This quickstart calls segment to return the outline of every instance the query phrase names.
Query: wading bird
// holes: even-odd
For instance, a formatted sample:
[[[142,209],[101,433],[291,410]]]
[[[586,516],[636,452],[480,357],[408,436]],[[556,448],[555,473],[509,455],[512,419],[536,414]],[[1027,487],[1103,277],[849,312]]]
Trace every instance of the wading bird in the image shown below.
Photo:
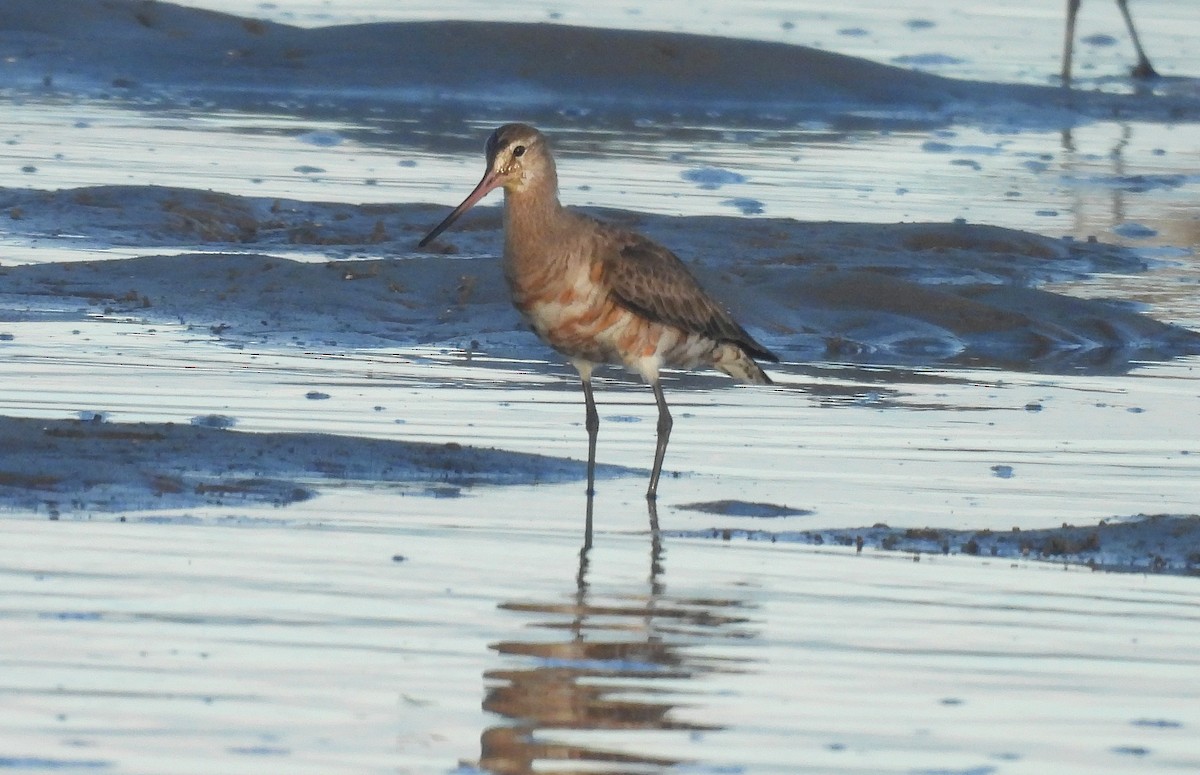
[[[590,378],[596,365],[619,364],[640,375],[652,388],[658,407],[657,445],[646,498],[655,499],[672,422],[660,382],[660,369],[713,367],[743,382],[768,385],[772,382],[753,359],[777,362],[779,358],[753,339],[700,285],[677,256],[649,239],[564,208],[558,199],[556,166],[545,136],[532,126],[510,123],[495,130],[486,142],[486,172],[474,190],[419,243],[425,246],[492,190],[504,188],[504,272],[515,306],[540,338],[569,359],[581,377],[586,407],[588,495],[594,494],[595,456],[599,422]]]
[[[1131,73],[1134,78],[1154,78],[1158,75],[1152,66],[1142,47],[1127,6],[1128,0],[1116,0],[1132,39],[1138,61]],[[1065,36],[1061,76],[1064,85],[1070,85],[1076,19],[1082,0],[1067,0],[1067,22]]]

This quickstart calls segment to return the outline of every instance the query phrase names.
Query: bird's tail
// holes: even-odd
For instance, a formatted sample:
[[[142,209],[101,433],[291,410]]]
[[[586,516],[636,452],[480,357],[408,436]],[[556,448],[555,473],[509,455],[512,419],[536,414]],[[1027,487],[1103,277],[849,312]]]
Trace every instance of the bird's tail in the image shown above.
[[[736,345],[727,342],[717,350],[714,367],[740,381],[753,384],[769,385],[774,383],[763,370],[746,352]]]

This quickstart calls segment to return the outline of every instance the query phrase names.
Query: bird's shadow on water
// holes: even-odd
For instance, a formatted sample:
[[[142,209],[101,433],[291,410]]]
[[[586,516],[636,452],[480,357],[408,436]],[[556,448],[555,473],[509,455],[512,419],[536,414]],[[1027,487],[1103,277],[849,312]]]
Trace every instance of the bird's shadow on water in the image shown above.
[[[666,581],[665,553],[654,502],[649,500],[648,575],[636,584],[594,581],[592,518],[594,499],[589,496],[577,571],[566,592],[553,599],[501,602],[499,608],[521,615],[529,635],[491,644],[503,666],[487,670],[483,675],[486,690],[482,708],[503,718],[482,732],[479,771],[501,775],[521,775],[550,768],[557,772],[590,772],[602,762],[610,773],[644,773],[647,767],[668,767],[685,763],[685,758],[637,753],[637,735],[625,736],[620,750],[602,744],[590,745],[585,740],[588,731],[679,732],[682,748],[690,734],[721,730],[722,724],[684,718],[681,707],[695,708],[700,693],[694,681],[712,673],[744,672],[750,668],[745,658],[702,656],[700,647],[715,641],[757,637],[748,625],[753,604],[745,599],[670,594]]]

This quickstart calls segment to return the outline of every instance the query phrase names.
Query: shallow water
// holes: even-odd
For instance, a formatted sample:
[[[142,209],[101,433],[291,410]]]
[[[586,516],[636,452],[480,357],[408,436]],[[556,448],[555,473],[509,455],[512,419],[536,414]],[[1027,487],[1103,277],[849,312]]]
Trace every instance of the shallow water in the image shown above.
[[[875,525],[1006,530],[1198,510],[1200,359],[1137,364],[1123,375],[827,362],[783,364],[774,389],[736,388],[714,378],[673,374],[666,383],[676,420],[656,517],[667,535],[651,535],[642,472],[602,478],[594,506],[595,542],[581,563],[585,502],[580,481],[464,488],[310,478],[314,497],[281,507],[224,499],[180,509],[130,504],[114,510],[47,502],[0,518],[0,771],[518,773],[536,771],[635,773],[1046,773],[1200,772],[1194,741],[1200,723],[1197,594],[1194,578],[1097,573],[1028,559],[913,555],[828,546],[679,537],[713,528],[791,531]],[[1197,193],[1200,159],[1195,125],[1132,120],[1082,122],[1068,132],[974,121],[952,126],[845,126],[683,122],[663,125],[564,115],[555,127],[566,201],[680,215],[739,214],[849,221],[967,221],[1134,245],[1152,265],[1141,275],[1100,275],[1054,288],[1075,295],[1132,299],[1156,318],[1200,329]],[[528,357],[500,360],[447,347],[345,348],[282,341],[238,344],[180,324],[77,309],[53,296],[0,322],[0,415],[57,419],[102,413],[111,424],[230,417],[237,432],[328,432],[355,438],[449,442],[578,458],[584,451],[583,409],[571,370],[532,348]],[[448,138],[431,137],[413,116],[283,109],[257,113],[28,95],[5,104],[0,186],[168,185],[315,201],[456,203],[482,172],[478,149],[494,117],[470,117]],[[506,18],[672,29],[811,43],[884,62],[924,55],[945,75],[1044,84],[1057,69],[1060,7],[1030,2],[1005,7],[863,4],[838,12],[793,3],[607,10],[564,3],[503,5]],[[609,371],[599,385],[601,462],[646,468],[653,451],[654,405],[648,389]],[[11,218],[0,241],[3,266],[172,252],[65,234],[30,236]],[[1146,0],[1133,9],[1160,70],[1182,75],[1194,68],[1195,6]],[[1112,3],[1086,6],[1080,35],[1108,32],[1117,46],[1082,45],[1084,85],[1122,91],[1128,46]],[[264,16],[305,25],[392,20],[390,3],[261,4]],[[685,505],[725,499],[787,506],[812,513],[773,518],[701,513]],[[500,5],[405,6],[406,17],[494,18]],[[319,262],[326,254],[310,244],[272,253]]]
[[[676,215],[762,215],[820,221],[852,219],[871,222],[967,220],[1035,231],[1138,245],[1192,246],[1200,236],[1194,205],[1200,174],[1200,149],[1185,127],[1101,121],[1071,130],[1014,130],[1001,126],[888,131],[667,125],[595,129],[572,118],[543,128],[556,136],[564,200],[575,205],[613,206]],[[378,116],[337,121],[296,116],[127,110],[115,105],[25,99],[14,107],[0,164],[27,171],[9,183],[49,189],[95,185],[187,185],[249,196],[276,196],[338,202],[432,201],[454,205],[481,174],[477,142],[442,153],[401,122]],[[197,145],[223,148],[219,157],[193,152]],[[727,171],[727,177],[703,177],[706,170]],[[490,123],[476,126],[477,137],[489,132]]]
[[[671,541],[656,562],[646,535],[606,534],[594,549],[583,585],[577,584],[576,516],[548,508],[533,525],[443,524],[435,500],[407,515],[347,495],[328,498],[306,526],[77,523],[59,537],[56,559],[45,557],[43,531],[30,522],[11,523],[5,544],[15,552],[6,565],[8,649],[16,651],[6,683],[9,749],[60,768],[188,772],[220,767],[238,772],[476,772],[453,762],[480,758],[488,772],[527,772],[530,760],[569,771],[656,772],[673,765],[685,772],[998,772],[1193,771],[1198,765],[1190,736],[1198,720],[1194,691],[1178,680],[1198,667],[1187,648],[1197,625],[1191,580],[1096,575],[942,559],[917,563],[764,545]],[[356,513],[358,525],[339,520],[343,508]],[[17,770],[53,768],[15,763]]]

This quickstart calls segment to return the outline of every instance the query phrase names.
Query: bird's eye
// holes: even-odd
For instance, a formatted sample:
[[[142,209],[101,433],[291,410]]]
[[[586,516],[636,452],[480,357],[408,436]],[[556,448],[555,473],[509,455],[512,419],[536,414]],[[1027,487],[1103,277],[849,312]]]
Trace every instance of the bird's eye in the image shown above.
[[[523,155],[526,151],[526,147],[522,145],[518,145],[513,149],[512,154],[515,157],[519,157]]]

